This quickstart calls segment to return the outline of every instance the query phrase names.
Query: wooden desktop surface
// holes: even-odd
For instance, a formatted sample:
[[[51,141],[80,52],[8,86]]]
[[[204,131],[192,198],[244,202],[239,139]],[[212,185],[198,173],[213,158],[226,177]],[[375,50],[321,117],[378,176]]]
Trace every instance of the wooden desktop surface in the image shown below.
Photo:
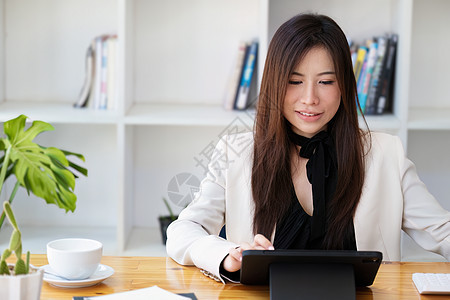
[[[176,293],[194,293],[199,300],[208,299],[269,299],[269,290],[267,286],[247,286],[239,284],[223,284],[206,277],[195,267],[188,267],[179,265],[169,258],[163,257],[130,257],[104,256],[101,263],[112,267],[115,271],[114,275],[97,285],[90,287],[71,289],[54,287],[44,281],[41,293],[41,299],[53,299],[57,300],[70,299],[74,296],[94,296],[115,293],[157,285],[161,288]],[[450,262],[390,262],[382,264],[373,285],[366,288],[357,288],[357,299],[449,299],[448,296],[421,296],[416,290],[411,278],[414,272],[450,273]],[[37,266],[42,266],[48,263],[45,255],[31,255],[31,263]]]

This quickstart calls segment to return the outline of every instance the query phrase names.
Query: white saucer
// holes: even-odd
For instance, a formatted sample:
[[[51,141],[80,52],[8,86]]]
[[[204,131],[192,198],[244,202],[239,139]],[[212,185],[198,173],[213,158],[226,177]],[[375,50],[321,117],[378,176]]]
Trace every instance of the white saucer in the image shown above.
[[[94,285],[99,283],[114,274],[114,269],[108,266],[100,264],[95,272],[89,278],[81,280],[70,280],[59,277],[48,273],[54,273],[49,264],[41,267],[44,271],[43,280],[54,286],[66,288],[75,288],[86,287]]]

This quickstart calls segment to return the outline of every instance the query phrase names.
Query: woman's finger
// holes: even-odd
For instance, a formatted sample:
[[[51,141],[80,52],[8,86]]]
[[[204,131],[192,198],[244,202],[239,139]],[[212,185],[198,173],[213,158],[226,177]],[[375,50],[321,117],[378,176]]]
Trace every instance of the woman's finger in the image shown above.
[[[241,266],[241,258],[242,256],[241,251],[238,247],[237,249],[233,248],[229,250],[229,255],[227,255],[223,262],[223,268],[229,272],[234,272],[240,270]]]
[[[240,246],[239,248],[242,250],[241,252],[244,250],[249,250],[254,249],[253,245],[248,244],[250,243],[243,242]]]
[[[264,250],[274,250],[273,244],[267,238],[261,234],[257,234],[254,238],[254,245],[255,249],[259,249],[261,248]]]
[[[242,259],[242,250],[239,246],[238,248],[234,248],[230,249],[229,254],[231,256],[237,261],[241,261]]]

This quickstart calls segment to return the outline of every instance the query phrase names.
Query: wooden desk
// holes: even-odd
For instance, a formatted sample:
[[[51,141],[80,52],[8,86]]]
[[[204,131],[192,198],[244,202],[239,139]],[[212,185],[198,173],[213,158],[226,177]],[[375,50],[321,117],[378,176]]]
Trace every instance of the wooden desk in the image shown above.
[[[246,286],[238,284],[223,284],[207,278],[194,267],[180,266],[169,258],[161,257],[120,257],[104,256],[101,263],[114,268],[115,274],[96,286],[74,289],[55,288],[44,281],[42,288],[41,299],[70,299],[74,296],[93,296],[120,292],[157,285],[162,288],[175,293],[184,293],[193,292],[199,300],[208,299],[269,299],[269,291],[267,286]],[[412,273],[421,272],[450,273],[450,263],[396,263],[383,263],[373,285],[368,288],[357,288],[357,299],[442,299],[448,299],[448,296],[421,296],[417,293],[411,278]],[[30,262],[38,267],[48,263],[45,255],[32,255]]]

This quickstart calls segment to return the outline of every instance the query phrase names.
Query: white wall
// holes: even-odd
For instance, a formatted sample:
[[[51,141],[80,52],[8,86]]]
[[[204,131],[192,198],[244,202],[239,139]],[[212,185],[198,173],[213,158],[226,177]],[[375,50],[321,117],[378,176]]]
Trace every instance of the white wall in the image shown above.
[[[328,15],[336,21],[348,37],[358,42],[361,42],[375,34],[382,34],[394,30],[392,21],[393,9],[391,0],[366,1],[354,0],[347,0],[343,3],[342,1],[308,1],[306,10],[302,1],[294,0],[278,0],[276,1],[269,1],[269,10],[270,14],[269,21],[269,38],[270,40],[277,28],[291,17],[299,13],[310,12]],[[361,13],[360,6],[364,4],[364,11],[370,11],[370,14]]]
[[[85,67],[84,58],[87,49],[92,39],[98,35],[111,32],[117,32],[117,6],[116,1],[104,0],[37,0],[33,1],[21,0],[5,0],[5,8],[8,12],[4,21],[6,34],[5,55],[6,100],[57,101],[75,102],[83,84]],[[34,45],[31,52],[29,45]]]
[[[434,195],[444,208],[450,210],[450,131],[410,131],[408,141],[408,156],[415,164],[420,178],[426,185],[430,192]]]
[[[427,107],[450,108],[450,91],[449,87],[450,77],[450,62],[448,49],[450,49],[450,36],[449,32],[450,24],[450,1],[446,0],[434,0],[430,1],[414,1],[413,22],[413,32],[411,52],[412,57],[411,66],[410,103],[412,107]],[[439,9],[432,9],[435,7],[439,7]]]
[[[258,37],[259,29],[258,24],[259,0],[251,0],[207,1],[203,0],[177,1],[150,1],[140,0],[135,2],[135,47],[136,51],[134,63],[135,77],[135,92],[136,102],[158,102],[222,104],[228,79],[234,68],[234,58],[240,41],[249,41]]]

